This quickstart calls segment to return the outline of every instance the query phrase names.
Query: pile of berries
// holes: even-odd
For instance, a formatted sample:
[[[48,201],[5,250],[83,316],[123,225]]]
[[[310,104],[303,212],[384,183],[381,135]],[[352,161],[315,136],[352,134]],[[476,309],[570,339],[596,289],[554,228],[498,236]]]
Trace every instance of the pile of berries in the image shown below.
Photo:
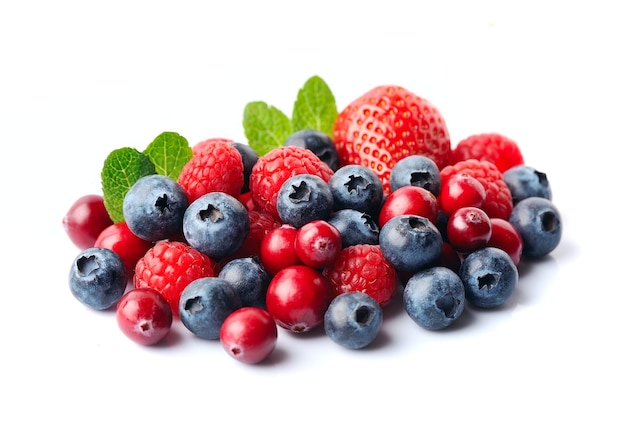
[[[511,297],[518,283],[520,260],[534,260],[550,254],[561,241],[562,223],[546,175],[525,163],[518,143],[498,133],[472,135],[452,146],[444,119],[434,105],[399,86],[379,86],[363,95],[334,116],[331,134],[315,128],[294,131],[282,144],[260,154],[248,144],[221,138],[208,139],[190,147],[191,154],[174,177],[156,172],[139,177],[123,194],[122,218],[113,219],[103,195],[85,195],[73,204],[62,221],[69,237],[81,251],[72,262],[69,278],[70,292],[83,304],[98,311],[115,307],[118,326],[129,339],[144,345],[154,345],[168,335],[176,318],[199,339],[218,340],[234,359],[256,364],[272,354],[280,329],[300,334],[321,326],[332,341],[349,349],[365,348],[375,340],[383,321],[383,310],[399,296],[408,315],[418,325],[429,330],[443,330],[460,318],[467,304],[483,309],[499,307]]]

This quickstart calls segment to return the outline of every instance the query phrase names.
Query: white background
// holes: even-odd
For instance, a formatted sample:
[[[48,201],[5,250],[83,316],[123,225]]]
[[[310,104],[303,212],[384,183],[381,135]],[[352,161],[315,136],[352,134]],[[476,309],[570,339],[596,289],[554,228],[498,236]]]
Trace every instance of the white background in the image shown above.
[[[0,6],[0,114],[2,202],[0,213],[3,228],[0,387],[0,421],[62,421],[197,421],[257,419],[279,421],[541,421],[624,421],[624,300],[622,179],[625,105],[624,24],[619,2],[499,2],[341,1],[124,2],[4,1]],[[91,312],[72,298],[67,285],[68,268],[78,251],[66,237],[60,221],[73,201],[83,194],[100,192],[99,170],[109,150],[125,146],[142,149],[162,131],[177,131],[192,143],[215,136],[244,141],[241,112],[248,101],[263,100],[289,113],[298,89],[311,75],[321,75],[334,92],[339,109],[374,86],[387,83],[402,85],[435,104],[446,118],[453,144],[473,133],[495,131],[517,140],[528,164],[547,173],[563,220],[564,235],[560,246],[544,261],[522,264],[518,293],[500,310],[469,310],[453,329],[433,334],[414,325],[398,304],[387,310],[381,337],[369,350],[343,350],[318,332],[299,337],[280,331],[277,349],[267,363],[252,367],[229,358],[218,343],[197,340],[177,324],[164,346],[148,348],[135,345],[119,332],[112,312]]]

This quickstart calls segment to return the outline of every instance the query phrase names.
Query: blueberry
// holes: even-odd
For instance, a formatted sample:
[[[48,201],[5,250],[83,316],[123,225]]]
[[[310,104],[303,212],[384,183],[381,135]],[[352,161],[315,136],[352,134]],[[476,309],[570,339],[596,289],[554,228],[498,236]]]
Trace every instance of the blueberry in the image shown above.
[[[382,307],[371,296],[359,291],[351,291],[340,294],[333,299],[327,309],[324,315],[324,328],[325,332],[330,339],[336,343],[346,348],[353,349],[361,349],[371,344],[375,339],[379,333],[383,318]]]
[[[379,234],[380,230],[376,220],[372,218],[369,214],[353,209],[343,209],[335,212],[328,218],[328,222],[337,228],[341,234],[342,242],[342,249],[351,245],[364,244],[369,244],[374,245],[378,244]]]
[[[218,276],[219,277],[231,283],[235,288],[241,300],[243,306],[253,306],[265,308],[265,299],[267,290],[271,277],[260,261],[257,257],[245,257],[234,259],[225,264],[222,268]]]
[[[69,275],[69,284],[70,290],[74,297],[83,304],[93,309],[100,310],[105,310],[116,304],[124,294],[127,283],[124,264],[119,255],[112,250],[98,247],[92,247],[82,251],[74,260]]]
[[[328,184],[317,175],[309,174],[298,174],[287,179],[283,184],[279,190],[277,200],[277,211],[282,222],[298,228],[311,221],[316,220],[326,220],[332,211],[333,207],[333,199],[331,191]]]
[[[513,205],[524,199],[530,197],[539,197],[552,200],[552,194],[550,185],[546,174],[535,169],[535,168],[523,164],[512,167],[503,172],[502,176],[512,195]]]
[[[123,213],[124,219],[131,231],[140,238],[153,242],[178,236],[181,232],[183,216],[188,205],[188,201],[185,191],[177,182],[167,176],[155,174],[142,177],[133,184],[126,194],[123,201]]]
[[[392,218],[381,228],[379,238],[380,248],[385,258],[398,270],[413,273],[432,265],[440,257],[443,247],[443,242],[441,234],[434,224],[427,218],[417,215],[400,215]]]
[[[217,277],[204,277],[195,280],[185,287],[181,294],[179,305],[180,320],[187,329],[197,336],[204,339],[219,339],[219,331],[224,320],[234,311],[242,307],[241,300],[232,284],[224,279]]]
[[[383,199],[383,188],[382,183],[378,176],[371,169],[361,165],[354,164],[344,166],[337,170],[329,180],[329,184],[334,200],[334,210],[347,209],[355,209],[371,215],[377,214]]]
[[[422,155],[411,155],[403,158],[397,162],[390,172],[390,185],[392,192],[401,187],[410,185],[421,187],[431,192],[437,197],[441,189],[440,171],[435,162],[431,159]]]
[[[249,232],[250,224],[248,213],[246,208],[240,201],[228,194],[221,192],[211,192],[202,196],[193,202],[184,213],[183,226],[183,233],[188,243],[196,249],[214,259],[220,259],[234,252],[242,246]]]
[[[547,199],[539,197],[530,197],[522,200],[514,206],[509,218],[509,222],[517,229],[523,241],[522,256],[530,258],[540,258],[549,254],[557,247],[560,242],[562,234],[562,224],[560,214],[553,202]]]
[[[499,248],[491,247],[485,247],[469,254],[462,262],[459,270],[459,274],[465,289],[467,301],[474,306],[482,308],[493,308],[502,305],[515,291],[519,277],[517,268],[508,254]]]
[[[413,321],[423,328],[431,330],[440,330],[449,326],[458,319],[464,310],[465,300],[465,288],[459,276],[453,271],[446,267],[435,266],[418,272],[409,278],[403,292],[403,302],[406,311]]]
[[[285,142],[285,145],[291,145],[305,148],[311,151],[319,158],[330,167],[331,170],[336,171],[339,167],[339,157],[334,143],[330,136],[323,132],[317,130],[305,129],[296,132],[290,135]]]
[[[249,181],[251,172],[253,167],[259,159],[257,152],[251,147],[247,144],[239,142],[232,142],[232,144],[239,152],[242,158],[244,169],[244,183],[241,190],[241,193],[245,193],[249,191]]]

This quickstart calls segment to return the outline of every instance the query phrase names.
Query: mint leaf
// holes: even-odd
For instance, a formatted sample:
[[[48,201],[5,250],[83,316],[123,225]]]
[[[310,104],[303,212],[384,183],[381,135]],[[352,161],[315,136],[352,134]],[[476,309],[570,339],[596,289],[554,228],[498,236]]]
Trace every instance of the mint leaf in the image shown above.
[[[155,173],[155,167],[148,156],[133,148],[125,147],[113,151],[106,157],[101,174],[101,181],[103,192],[104,204],[113,222],[116,223],[124,221],[123,212],[123,203],[124,197],[132,185],[140,178]]]
[[[292,124],[294,132],[306,129],[310,129],[322,131],[332,137],[333,127],[338,114],[335,98],[330,89],[324,80],[318,76],[313,76],[306,81],[303,87],[299,90],[297,98],[294,104],[292,115]]]
[[[163,132],[152,141],[147,147],[143,153],[149,158],[154,165],[156,173],[169,177],[176,181],[185,164],[192,158],[192,150],[187,140],[182,136],[174,132]]]
[[[261,156],[273,149],[282,146],[287,138],[292,132],[292,128],[290,120],[282,111],[261,101],[255,101],[247,104],[244,110],[243,125],[245,134],[249,145]]]

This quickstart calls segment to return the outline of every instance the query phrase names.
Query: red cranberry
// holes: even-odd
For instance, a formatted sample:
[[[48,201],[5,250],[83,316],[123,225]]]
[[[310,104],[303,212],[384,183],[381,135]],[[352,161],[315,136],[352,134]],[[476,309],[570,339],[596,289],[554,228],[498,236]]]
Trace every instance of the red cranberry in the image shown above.
[[[332,263],[338,256],[342,247],[342,239],[341,234],[336,227],[324,220],[315,220],[305,224],[299,228],[295,240],[295,251],[300,260],[306,265],[315,268],[321,268]]]
[[[235,311],[228,315],[222,324],[219,335],[220,342],[229,355],[235,359],[244,363],[251,364],[255,364],[264,360],[274,349],[277,342],[277,325],[273,318],[266,310],[256,307],[244,307]]]
[[[491,218],[492,234],[487,244],[487,246],[497,247],[507,252],[517,267],[521,258],[523,246],[523,241],[517,229],[507,220],[499,218]]]
[[[429,219],[432,223],[437,224],[439,208],[437,200],[433,193],[421,187],[417,186],[407,185],[399,188],[391,193],[386,199],[381,207],[379,214],[378,221],[380,227],[384,226],[385,223],[395,216],[407,214],[415,214]]]
[[[142,239],[132,233],[125,222],[120,222],[109,226],[102,231],[96,240],[94,246],[98,247],[107,248],[117,253],[123,261],[129,278],[133,277],[135,267],[137,262],[153,245],[153,243]]]
[[[119,301],[116,310],[116,317],[118,325],[122,332],[131,340],[142,345],[152,345],[158,343],[170,332],[173,319],[172,311],[170,305],[159,292],[151,288],[137,288],[127,292]]]
[[[270,274],[274,275],[284,268],[293,265],[302,264],[295,251],[295,240],[297,233],[297,229],[293,226],[285,224],[268,232],[261,242],[260,251],[260,258],[261,262],[265,268]]]
[[[93,247],[97,238],[104,229],[113,224],[113,223],[104,205],[103,197],[99,195],[85,195],[76,200],[63,218],[62,223],[65,230],[71,241],[80,249],[84,249]]]
[[[448,240],[457,252],[462,253],[468,253],[486,246],[492,234],[491,220],[485,211],[476,207],[462,207],[454,212],[448,220],[446,231]]]
[[[278,272],[270,281],[266,296],[266,309],[273,317],[278,325],[292,332],[299,333],[309,331],[323,323],[324,314],[332,298],[332,291],[330,283],[321,273],[305,265],[297,265],[287,267]]]
[[[439,205],[441,209],[447,216],[451,216],[456,210],[462,207],[476,207],[481,208],[485,202],[486,196],[486,191],[483,185],[475,178],[469,175],[463,174],[458,174],[452,176],[442,187],[439,197]]]

